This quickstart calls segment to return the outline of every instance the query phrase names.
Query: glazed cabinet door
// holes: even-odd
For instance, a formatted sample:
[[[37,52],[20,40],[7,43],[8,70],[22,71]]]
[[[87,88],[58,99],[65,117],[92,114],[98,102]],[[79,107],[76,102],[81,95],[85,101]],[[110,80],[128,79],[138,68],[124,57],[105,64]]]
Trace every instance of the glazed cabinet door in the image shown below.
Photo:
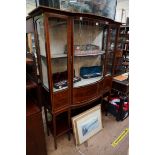
[[[45,89],[50,93],[50,98],[52,106],[52,110],[55,111],[62,109],[65,107],[69,106],[70,102],[70,94],[71,90],[70,81],[71,81],[70,74],[71,67],[70,60],[70,50],[68,45],[69,39],[69,35],[70,31],[68,30],[69,20],[67,16],[61,15],[51,14],[45,13],[40,16],[36,17],[35,18],[38,42],[38,52],[40,56],[40,68],[42,84]]]
[[[51,80],[51,84],[52,100],[53,110],[56,111],[64,108],[69,106],[70,102],[70,67],[71,69],[70,60],[70,50],[68,44],[69,46],[69,39],[68,34],[69,36],[68,26],[69,22],[68,21],[68,17],[66,16],[57,16],[53,14],[52,16],[52,14],[48,16],[48,28],[49,42],[50,48],[49,46],[50,52],[49,51],[50,58],[50,62],[51,68],[50,66]]]

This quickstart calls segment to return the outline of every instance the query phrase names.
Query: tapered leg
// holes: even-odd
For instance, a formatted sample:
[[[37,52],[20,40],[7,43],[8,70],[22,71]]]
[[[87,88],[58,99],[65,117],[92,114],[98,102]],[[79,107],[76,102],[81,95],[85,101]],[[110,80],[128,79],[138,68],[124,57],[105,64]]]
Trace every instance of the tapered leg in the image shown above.
[[[47,111],[45,107],[44,105],[44,107],[45,119],[46,122],[47,134],[49,137],[49,129],[48,124]]]
[[[69,142],[71,138],[70,129],[71,131],[71,110],[69,110],[68,113],[68,124],[69,128],[68,137]]]
[[[53,115],[53,127],[54,139],[54,146],[56,150],[57,148],[57,144],[56,137],[57,139],[56,134],[56,117],[57,116]]]
[[[105,110],[105,116],[109,115],[108,114],[108,110],[107,106],[108,108],[108,103],[106,103]]]
[[[68,139],[70,142],[71,138],[71,135],[69,130],[68,135]]]
[[[106,100],[105,107],[105,116],[108,116],[108,107],[109,101],[110,93],[109,91],[107,102]]]
[[[120,105],[117,116],[116,115],[116,120],[119,121],[122,119],[123,105],[124,101],[121,97],[120,101]]]
[[[41,86],[39,84],[37,90],[38,103],[40,108],[42,108],[43,104],[42,103],[42,99]]]

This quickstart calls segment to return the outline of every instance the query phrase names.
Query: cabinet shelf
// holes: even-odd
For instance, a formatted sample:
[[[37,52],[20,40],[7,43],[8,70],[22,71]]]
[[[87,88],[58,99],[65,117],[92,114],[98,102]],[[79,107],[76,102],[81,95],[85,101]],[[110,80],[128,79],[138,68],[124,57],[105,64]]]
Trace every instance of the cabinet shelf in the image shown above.
[[[75,57],[79,57],[92,56],[96,56],[101,55],[105,53],[105,51],[101,51],[97,53],[93,53],[83,54],[74,54]]]
[[[53,88],[53,92],[55,92],[66,89],[67,88],[69,87],[67,86],[65,87],[63,87],[59,89]]]
[[[67,57],[67,54],[56,54],[52,55],[52,58],[63,58]]]
[[[75,88],[88,85],[92,84],[102,79],[103,77],[104,76],[99,76],[97,77],[86,79],[81,78],[81,81],[76,82],[74,85]],[[67,86],[65,87],[63,87],[59,89],[53,88],[53,92],[56,92],[64,90],[65,89],[69,87]],[[48,89],[47,85],[48,86],[45,82],[44,84]]]
[[[75,57],[80,57],[93,56],[103,55],[105,52],[106,51],[102,51],[100,52],[96,54],[96,53],[82,54],[74,54]],[[67,54],[56,54],[52,55],[52,58],[66,58],[67,56]],[[43,57],[47,57],[45,55],[41,55]]]
[[[66,58],[67,56],[67,54],[56,54],[52,55],[52,58],[50,59],[55,58]],[[46,55],[41,55],[42,57],[46,57]]]
[[[81,81],[76,82],[74,85],[75,88],[78,87],[89,85],[94,83],[98,81],[104,77],[102,76],[98,76],[100,77],[97,77],[86,79],[81,78]],[[62,87],[64,88],[57,89],[53,88],[54,93],[55,92],[63,90],[67,88],[68,87]]]
[[[98,76],[100,77],[97,77],[86,79],[81,78],[81,81],[78,82],[74,84],[75,89],[77,87],[79,87],[89,85],[98,81],[104,77],[102,76]]]
[[[69,131],[68,122],[66,121],[67,119],[67,117],[65,113],[63,113],[59,116],[58,117],[56,120],[56,124],[57,128],[56,135],[57,137],[60,136],[68,131]],[[51,120],[49,123],[48,121],[48,125],[51,132],[53,135],[53,128]]]

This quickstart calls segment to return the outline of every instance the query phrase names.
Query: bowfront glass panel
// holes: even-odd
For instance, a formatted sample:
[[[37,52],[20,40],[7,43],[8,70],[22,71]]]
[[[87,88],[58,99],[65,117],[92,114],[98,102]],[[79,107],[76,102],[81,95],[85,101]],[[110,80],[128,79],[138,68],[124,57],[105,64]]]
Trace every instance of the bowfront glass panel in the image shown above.
[[[96,82],[102,79],[103,78],[104,66],[104,56],[105,52],[103,40],[103,36],[105,24],[104,24],[99,21],[81,17],[80,17],[74,20],[74,60],[73,83],[74,87],[78,87],[88,85]]]

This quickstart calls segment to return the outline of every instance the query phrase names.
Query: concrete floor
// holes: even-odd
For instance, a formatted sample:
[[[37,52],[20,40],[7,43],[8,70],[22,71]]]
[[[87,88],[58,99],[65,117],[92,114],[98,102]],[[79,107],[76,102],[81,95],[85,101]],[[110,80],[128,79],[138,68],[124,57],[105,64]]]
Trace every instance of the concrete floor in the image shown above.
[[[68,139],[67,134],[62,136],[57,139],[58,149],[56,150],[55,151],[53,141],[53,137],[52,135],[48,136],[45,133],[46,137],[46,142],[48,155],[126,155],[128,154],[129,142],[129,134],[127,134],[119,144],[114,148],[113,148],[111,144],[125,129],[129,127],[129,118],[128,118],[123,121],[117,122],[114,117],[109,114],[108,116],[105,116],[104,113],[102,115],[103,129],[98,133],[92,137],[86,142],[76,147],[74,143],[73,136],[74,135],[71,135],[71,139],[69,142]]]

